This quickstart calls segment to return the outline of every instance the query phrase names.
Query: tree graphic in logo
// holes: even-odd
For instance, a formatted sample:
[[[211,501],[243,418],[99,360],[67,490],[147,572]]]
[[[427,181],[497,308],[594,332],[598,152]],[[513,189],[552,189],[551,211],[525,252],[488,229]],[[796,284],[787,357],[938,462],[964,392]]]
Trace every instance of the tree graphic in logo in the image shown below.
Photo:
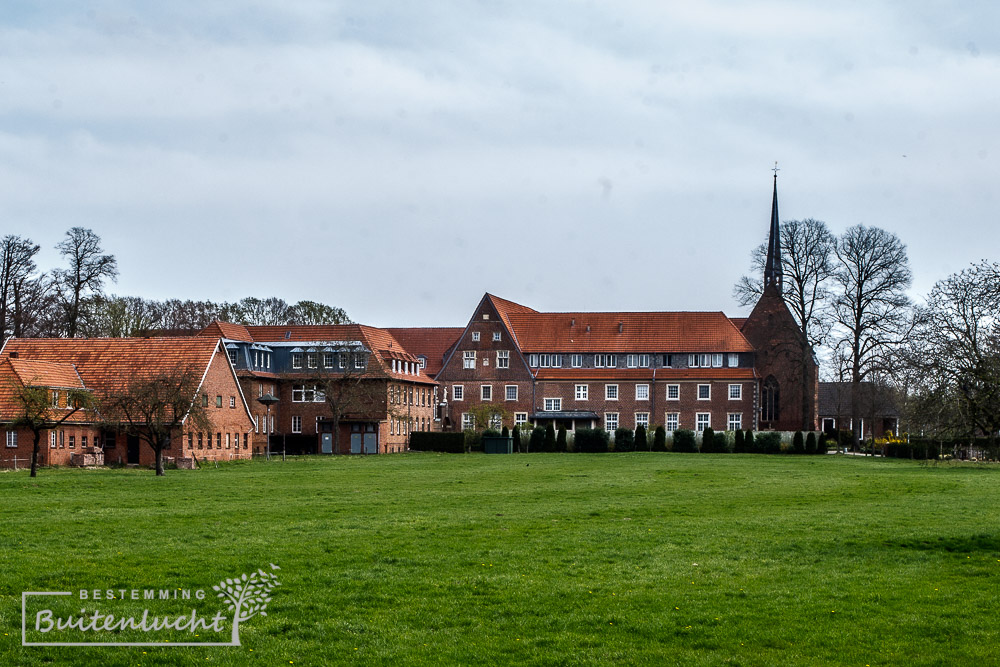
[[[214,586],[213,590],[218,591],[218,597],[225,599],[229,610],[234,612],[231,639],[232,645],[240,645],[239,629],[240,623],[249,619],[258,614],[266,616],[266,609],[271,599],[270,595],[274,587],[280,586],[276,575],[259,569],[248,576],[246,573],[235,579],[227,579]],[[281,569],[272,563],[270,567],[274,570]]]

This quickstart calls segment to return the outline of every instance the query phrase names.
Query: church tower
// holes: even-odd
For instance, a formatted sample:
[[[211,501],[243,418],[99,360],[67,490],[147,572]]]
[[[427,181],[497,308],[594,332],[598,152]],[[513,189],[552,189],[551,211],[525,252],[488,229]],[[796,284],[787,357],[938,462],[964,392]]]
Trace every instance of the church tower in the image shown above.
[[[818,369],[811,346],[806,340],[783,298],[783,273],[781,253],[781,236],[776,185],[777,171],[775,167],[769,236],[761,296],[742,328],[742,332],[755,349],[755,366],[759,379],[756,427],[763,430],[779,430],[783,431],[814,430],[818,419]]]

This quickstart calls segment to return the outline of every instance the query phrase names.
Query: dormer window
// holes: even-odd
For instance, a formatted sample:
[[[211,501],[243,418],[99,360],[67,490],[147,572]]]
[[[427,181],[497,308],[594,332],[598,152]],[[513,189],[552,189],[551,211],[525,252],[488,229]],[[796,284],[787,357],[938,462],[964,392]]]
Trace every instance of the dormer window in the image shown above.
[[[227,350],[229,358],[231,364],[235,366],[237,362],[237,352],[235,348]]]
[[[309,352],[307,355],[307,364],[308,368],[313,369],[317,368],[318,359],[317,358],[317,353],[313,352]]]
[[[355,356],[355,363],[354,365],[355,369],[365,369],[365,361],[363,353],[358,352]]]
[[[302,352],[291,352],[291,367],[294,369],[302,369]]]
[[[60,392],[57,390],[53,390],[52,393],[52,404],[51,404],[53,408],[58,408],[60,399]]]
[[[422,370],[426,368],[426,357],[422,356],[418,357],[418,367]]]
[[[334,368],[334,352],[324,352],[323,357],[323,364],[324,368]]]

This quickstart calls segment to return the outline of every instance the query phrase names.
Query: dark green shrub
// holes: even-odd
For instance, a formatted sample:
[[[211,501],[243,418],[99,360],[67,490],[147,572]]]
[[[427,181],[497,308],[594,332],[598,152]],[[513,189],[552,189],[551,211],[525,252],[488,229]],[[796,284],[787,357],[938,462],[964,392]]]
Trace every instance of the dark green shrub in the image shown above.
[[[723,431],[718,432],[714,432],[713,441],[716,453],[730,453],[733,451],[727,432]]]
[[[548,452],[552,452],[556,451],[556,439],[555,430],[553,424],[549,423],[546,427],[544,433],[543,451]]]
[[[655,429],[652,448],[653,451],[662,452],[666,452],[666,434],[664,426],[659,426]]]
[[[521,434],[519,426],[515,425],[512,430],[511,434],[513,442],[514,451],[519,453],[522,449],[521,440]]]
[[[565,426],[560,426],[557,436],[555,446],[555,451],[560,452],[565,452],[568,450],[567,443],[567,431]]]
[[[825,455],[828,450],[829,440],[823,435],[817,440],[815,453],[819,455]]]
[[[474,430],[464,430],[465,446],[465,452],[471,452],[482,451],[481,433]]]
[[[508,427],[504,425],[501,431],[501,437],[507,438],[510,437],[510,433]]]
[[[698,452],[698,448],[694,431],[686,429],[679,429],[673,432],[673,452],[686,452],[691,453]]]
[[[529,453],[535,453],[544,451],[545,429],[536,426],[532,431],[529,439],[528,450]]]
[[[634,435],[634,451],[649,451],[649,445],[647,437],[647,432],[645,426],[639,423],[636,428]]]
[[[577,429],[575,436],[575,451],[582,453],[602,453],[608,451],[609,435],[604,429],[597,428],[595,429]]]
[[[482,432],[481,437],[501,437],[501,432],[491,428],[492,429],[486,429]]]
[[[734,437],[734,451],[737,453],[743,453],[745,450],[745,441],[744,432],[741,430],[736,430]]]
[[[702,440],[700,450],[703,453],[716,453],[715,435],[714,430],[710,427],[706,427],[702,432]]]
[[[621,427],[615,430],[615,441],[614,450],[617,452],[629,452],[634,451],[634,437],[632,429]]]
[[[841,448],[845,447],[849,449],[853,446],[853,432],[848,429],[843,429],[838,432],[838,444]]]
[[[755,443],[757,451],[768,454],[776,454],[781,453],[781,437],[779,432],[775,431],[769,431],[756,434],[755,439]]]
[[[757,446],[755,440],[754,432],[751,430],[747,430],[745,435],[744,444],[744,451],[748,453],[758,453]]]
[[[806,438],[805,445],[805,453],[808,455],[813,455],[817,453],[817,440],[815,432],[810,431]]]
[[[465,434],[450,432],[433,432],[417,431],[410,434],[409,449],[416,451],[428,451],[450,453],[465,453]]]
[[[803,433],[800,431],[796,431],[794,435],[793,440],[792,452],[796,454],[804,454],[806,450],[805,449],[805,442]]]

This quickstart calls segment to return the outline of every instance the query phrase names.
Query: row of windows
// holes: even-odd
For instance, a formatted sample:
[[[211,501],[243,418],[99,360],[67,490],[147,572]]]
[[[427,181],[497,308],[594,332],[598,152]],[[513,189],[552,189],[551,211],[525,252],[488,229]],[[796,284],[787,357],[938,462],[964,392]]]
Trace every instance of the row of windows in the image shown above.
[[[474,342],[478,342],[481,340],[480,331],[473,331],[471,335]],[[501,341],[502,337],[501,332],[493,332],[492,336],[492,340],[495,342]]]
[[[622,361],[627,368],[650,368],[653,355],[645,354],[629,354],[625,355],[609,354],[594,354],[593,359],[593,368],[617,368]],[[528,354],[529,366],[535,368],[559,368],[564,366],[564,357],[569,356],[570,367],[579,368],[584,366],[584,357],[590,355],[576,354],[567,355],[557,354]],[[739,367],[739,355],[735,353],[724,354],[715,353],[713,354],[687,354],[687,367],[724,367],[725,360],[728,367]],[[663,354],[661,361],[663,367],[679,367],[683,355]]]
[[[400,418],[390,418],[389,431],[390,435],[408,435],[412,432],[417,431],[430,431],[432,424],[431,419],[424,417],[415,417],[410,419]]]
[[[306,368],[313,369],[318,368],[320,357],[319,352],[293,352],[290,354],[291,366],[294,370],[303,368],[303,359],[305,359]],[[348,359],[352,354],[348,352],[322,352],[322,359],[323,368],[330,369],[336,368],[342,370],[347,367]],[[365,369],[365,355],[362,353],[354,353],[354,369]]]
[[[424,388],[403,387],[398,385],[389,385],[389,396],[390,404],[401,405],[427,406],[432,405],[432,394],[430,389]]]
[[[294,384],[292,388],[292,402],[323,402],[326,400],[325,393],[316,385]]]
[[[509,350],[499,350],[495,352],[496,356],[495,368],[504,369],[509,368]],[[476,369],[477,351],[463,351],[463,369]],[[484,355],[483,360],[483,365],[488,367],[489,363],[488,356]]]
[[[222,408],[224,403],[224,399],[222,395],[216,395],[214,402],[216,408]],[[209,396],[206,394],[202,394],[202,407],[208,407],[209,403]],[[229,408],[236,408],[236,396],[229,396]]]
[[[216,433],[214,440],[214,448],[217,449],[247,449],[249,445],[249,435],[244,435],[241,439],[241,433]],[[186,448],[190,450],[195,449],[213,449],[213,437],[212,433],[204,434],[200,432],[196,434],[192,433],[187,433],[186,444]],[[170,449],[169,442],[165,448]]]
[[[258,350],[253,350],[253,360],[252,367],[265,370],[271,368],[271,353],[269,352]],[[232,365],[236,367],[238,356],[238,349],[227,349],[229,359]]]
[[[682,427],[680,412],[665,413],[664,427],[667,432],[674,432]],[[700,432],[711,426],[711,412],[696,412],[694,422],[691,427]],[[603,428],[610,432],[620,427],[619,412],[604,412]],[[733,431],[743,429],[742,412],[727,413],[727,430]],[[634,424],[636,427],[640,425],[648,428],[650,424],[650,412],[636,412]],[[462,426],[463,430],[475,428],[475,418],[469,413],[462,413]],[[518,426],[526,425],[528,419],[528,413],[524,412],[514,413],[514,424]]]
[[[635,384],[635,400],[650,400],[650,384]],[[666,400],[680,400],[681,390],[681,384],[667,384],[666,389]],[[619,400],[619,384],[604,384],[605,400]],[[589,384],[576,384],[574,390],[575,400],[589,400]],[[711,400],[711,384],[697,384],[697,400]],[[728,400],[742,400],[742,384],[728,384]],[[562,398],[544,398],[545,411],[558,411],[562,409]],[[480,400],[485,401],[493,401],[493,385],[483,384],[480,388]],[[505,400],[512,401],[518,400],[518,385],[505,385]],[[464,401],[464,385],[452,385],[452,401]]]

